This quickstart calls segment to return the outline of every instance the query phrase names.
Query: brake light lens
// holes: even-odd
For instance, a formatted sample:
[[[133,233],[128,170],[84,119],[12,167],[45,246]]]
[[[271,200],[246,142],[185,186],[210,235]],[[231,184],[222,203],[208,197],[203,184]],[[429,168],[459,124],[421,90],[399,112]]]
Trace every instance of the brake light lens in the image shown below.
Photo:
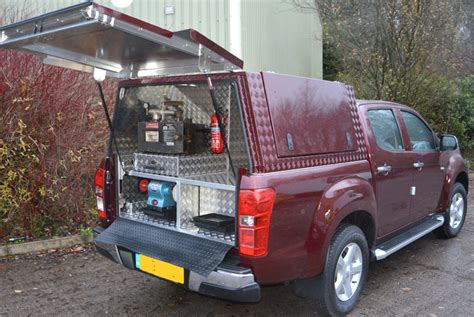
[[[102,227],[106,228],[116,219],[116,201],[115,178],[114,157],[107,157],[102,160],[100,165],[95,174],[95,192],[98,215]]]
[[[241,190],[239,193],[238,212],[239,222],[238,220],[239,251],[241,255],[256,256],[265,256],[268,252],[268,243],[271,215],[275,198],[275,191],[269,188],[254,190]]]
[[[104,197],[105,181],[105,177],[106,171],[100,168],[96,170],[95,177],[95,190],[97,205],[98,214],[99,218],[105,219],[107,218],[104,205]]]

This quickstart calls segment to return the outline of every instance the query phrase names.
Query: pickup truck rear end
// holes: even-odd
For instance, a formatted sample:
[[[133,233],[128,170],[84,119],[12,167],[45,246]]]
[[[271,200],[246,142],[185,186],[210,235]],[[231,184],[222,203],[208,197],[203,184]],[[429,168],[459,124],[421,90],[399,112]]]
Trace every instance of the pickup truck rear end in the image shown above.
[[[249,84],[249,80],[260,81],[258,87],[263,87],[263,79],[268,77],[267,86],[278,85],[280,80],[291,82],[300,80],[302,84],[328,88],[326,95],[330,96],[331,88],[342,95],[335,99],[340,102],[339,107],[351,108],[350,91],[346,86],[316,80],[300,79],[274,74],[258,74],[237,73],[225,75],[211,75],[220,103],[229,105],[227,123],[229,127],[228,140],[229,152],[235,168],[235,178],[229,167],[227,154],[196,154],[181,156],[146,153],[140,153],[133,141],[136,137],[136,128],[144,110],[139,104],[143,99],[153,105],[153,96],[172,95],[197,109],[184,109],[184,116],[192,114],[191,122],[207,121],[212,114],[206,77],[201,75],[126,81],[120,85],[114,117],[114,132],[122,160],[113,162],[117,169],[108,173],[116,175],[114,182],[118,195],[117,208],[110,208],[111,227],[97,238],[98,244],[107,242],[138,253],[142,253],[185,267],[193,278],[194,270],[204,275],[209,274],[224,258],[227,253],[234,254],[233,260],[246,268],[250,268],[261,284],[277,283],[315,275],[321,272],[324,257],[320,256],[327,247],[327,228],[314,225],[323,219],[316,219],[318,209],[331,203],[333,193],[328,187],[328,183],[339,184],[346,183],[355,190],[361,190],[372,199],[369,182],[371,177],[368,161],[357,159],[364,154],[365,149],[349,144],[346,135],[356,130],[349,122],[348,133],[342,133],[341,142],[323,146],[343,147],[340,154],[324,154],[316,153],[303,159],[284,158],[280,169],[287,171],[263,172],[274,167],[267,161],[259,160],[259,148],[249,146],[247,137],[257,139],[263,136],[259,131],[254,135],[255,127],[243,124],[246,120],[262,120],[263,114],[256,119],[254,112],[246,97],[259,94]],[[156,218],[146,213],[147,192],[141,192],[140,187],[143,182],[159,181],[170,182],[174,187],[173,197],[176,202],[176,217],[169,220]],[[146,242],[133,240],[138,234],[131,229],[135,222],[155,226],[161,229],[176,231],[176,248],[172,257],[167,257],[160,253],[163,246],[155,246],[156,251],[144,252]],[[233,225],[230,231],[206,230],[195,224],[195,218],[202,214],[216,214],[234,217]],[[179,241],[185,237],[181,233],[192,235],[195,241],[211,245],[207,255],[192,253],[200,248],[182,249]],[[207,269],[189,263],[214,256],[216,261]],[[294,136],[293,146],[298,150],[302,150],[298,126],[289,129]],[[309,165],[303,169],[289,169],[284,166],[294,160]],[[324,215],[330,219],[343,216],[347,209]],[[109,200],[99,196],[100,204],[106,206]],[[209,110],[205,114],[199,111],[199,106]],[[346,206],[355,199],[347,197]],[[361,197],[355,196],[359,204],[363,203]],[[321,160],[314,166],[310,166],[314,160]],[[140,225],[138,231],[144,231],[144,227]],[[305,145],[310,151],[312,144]],[[339,160],[341,164],[331,164]],[[113,209],[118,212],[113,216]]]

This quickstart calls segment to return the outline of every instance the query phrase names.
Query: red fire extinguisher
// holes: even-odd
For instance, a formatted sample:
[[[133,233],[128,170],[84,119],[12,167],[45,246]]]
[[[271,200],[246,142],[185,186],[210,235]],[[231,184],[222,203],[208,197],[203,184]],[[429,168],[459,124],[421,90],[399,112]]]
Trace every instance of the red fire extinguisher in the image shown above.
[[[219,154],[223,152],[223,146],[224,148],[222,136],[219,126],[216,113],[211,118],[211,152],[217,154]]]

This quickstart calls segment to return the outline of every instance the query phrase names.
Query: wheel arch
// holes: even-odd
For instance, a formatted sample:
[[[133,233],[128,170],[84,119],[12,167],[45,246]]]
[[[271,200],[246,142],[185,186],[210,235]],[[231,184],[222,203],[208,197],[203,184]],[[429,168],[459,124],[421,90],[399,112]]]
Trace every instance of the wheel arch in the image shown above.
[[[349,223],[358,226],[365,234],[370,248],[373,244],[376,238],[376,234],[377,230],[376,226],[377,222],[376,203],[374,191],[371,182],[365,179],[357,177],[350,177],[342,180],[331,185],[324,193],[318,206],[313,218],[313,223],[307,243],[308,259],[308,263],[305,272],[306,277],[314,276],[322,272],[326,259],[328,249],[334,234],[341,223]]]
[[[469,180],[468,175],[466,172],[462,171],[456,176],[454,183],[458,182],[462,184],[464,187],[466,191],[467,194],[469,190]]]
[[[452,155],[449,159],[443,186],[440,196],[438,206],[438,210],[442,211],[446,210],[453,185],[458,182],[462,184],[466,190],[466,193],[468,193],[469,185],[468,171],[464,161],[458,153],[457,155]]]
[[[375,243],[376,235],[376,230],[375,221],[372,215],[368,212],[364,210],[358,210],[349,214],[343,219],[341,221],[338,226],[344,223],[354,225],[360,228],[366,237],[367,242],[370,249]]]

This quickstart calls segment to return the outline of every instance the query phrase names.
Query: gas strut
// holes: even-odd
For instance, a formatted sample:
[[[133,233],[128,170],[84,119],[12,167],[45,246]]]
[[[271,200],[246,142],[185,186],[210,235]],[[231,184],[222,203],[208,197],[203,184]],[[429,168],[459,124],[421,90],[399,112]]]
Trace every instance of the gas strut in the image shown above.
[[[214,87],[211,78],[209,74],[206,74],[207,78],[208,86],[209,89],[212,102],[217,119],[218,125],[222,135],[223,142],[224,148],[228,155],[229,163],[231,169],[234,177],[235,179],[235,172],[230,152],[228,147],[226,135],[220,112],[221,107],[220,107],[216,97]]]
[[[97,85],[99,90],[102,103],[104,111],[108,124],[109,128],[111,132],[111,137],[114,145],[116,149],[117,153],[122,169],[123,171],[124,169],[123,162],[120,153],[119,147],[118,147],[112,123],[107,107],[106,103],[105,98],[101,84],[98,80]]]

